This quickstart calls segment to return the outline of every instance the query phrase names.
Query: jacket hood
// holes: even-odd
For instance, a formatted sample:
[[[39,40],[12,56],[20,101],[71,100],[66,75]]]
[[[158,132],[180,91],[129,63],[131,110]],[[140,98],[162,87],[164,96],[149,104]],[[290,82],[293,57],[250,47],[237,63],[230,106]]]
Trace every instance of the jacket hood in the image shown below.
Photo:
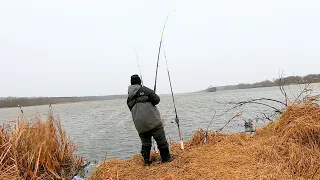
[[[141,85],[130,85],[128,88],[128,96],[130,97],[134,96],[139,89],[140,89]]]

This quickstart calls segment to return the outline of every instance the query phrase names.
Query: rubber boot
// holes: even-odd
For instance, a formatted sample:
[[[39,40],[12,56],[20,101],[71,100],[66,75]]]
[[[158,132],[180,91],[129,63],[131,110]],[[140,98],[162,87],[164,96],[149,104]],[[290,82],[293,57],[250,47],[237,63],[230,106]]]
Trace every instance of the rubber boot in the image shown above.
[[[150,166],[151,162],[150,161],[150,154],[151,146],[150,148],[148,147],[144,148],[141,150],[141,153],[143,157],[144,161],[144,165],[146,166]]]
[[[168,147],[161,147],[163,148],[159,148],[160,152],[161,160],[162,158],[162,163],[170,162],[174,160],[173,159],[170,154],[169,149]]]

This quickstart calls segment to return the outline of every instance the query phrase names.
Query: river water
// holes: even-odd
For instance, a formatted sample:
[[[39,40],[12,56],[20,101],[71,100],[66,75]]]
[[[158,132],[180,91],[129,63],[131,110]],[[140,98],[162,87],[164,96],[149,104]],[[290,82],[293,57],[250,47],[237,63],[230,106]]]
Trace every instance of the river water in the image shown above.
[[[140,140],[133,123],[130,112],[127,107],[125,99],[112,100],[63,104],[54,104],[53,107],[54,114],[59,116],[62,122],[64,128],[74,141],[78,147],[78,153],[91,161],[96,160],[99,162],[103,159],[106,153],[108,158],[118,158],[125,159],[140,152]],[[176,95],[176,100],[178,115],[180,119],[180,125],[184,140],[189,140],[193,133],[200,128],[206,128],[211,120],[216,110],[216,114],[222,113],[232,106],[226,102],[237,102],[254,98],[260,98],[262,97],[280,100],[284,100],[284,96],[281,93],[278,87],[269,87],[267,88],[261,88],[237,90],[221,91],[209,93],[198,93],[182,94]],[[210,126],[210,130],[216,130],[221,127],[238,112],[242,112],[242,116],[233,120],[224,128],[222,132],[228,133],[244,131],[244,120],[251,119],[261,115],[261,111],[267,113],[274,111],[273,109],[265,106],[254,104],[249,104],[237,109],[229,112],[226,115],[214,118]],[[175,142],[179,141],[178,133],[176,124],[172,123],[175,116],[171,96],[167,95],[162,95],[160,103],[158,107],[165,121],[165,126],[166,134]],[[45,118],[48,112],[48,106],[34,106],[30,107],[23,107],[25,117],[29,119],[39,116]],[[17,108],[0,109],[0,123],[9,123],[20,115],[20,110]],[[286,88],[286,91],[290,97],[295,97],[291,94],[299,94],[301,86],[294,85]],[[320,94],[320,84],[311,84],[310,87],[314,89],[313,94]],[[279,103],[268,102],[270,105],[281,108]],[[262,121],[253,122],[258,126],[264,125]]]

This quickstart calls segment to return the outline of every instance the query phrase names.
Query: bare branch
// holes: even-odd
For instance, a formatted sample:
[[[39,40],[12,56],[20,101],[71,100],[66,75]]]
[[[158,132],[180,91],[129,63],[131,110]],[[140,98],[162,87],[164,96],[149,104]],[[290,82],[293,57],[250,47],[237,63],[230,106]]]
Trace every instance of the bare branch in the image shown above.
[[[239,112],[229,120],[223,127],[218,129],[217,131],[216,129],[216,132],[220,132],[221,131],[234,119],[242,115],[242,112]]]
[[[308,88],[310,84],[309,82],[307,85],[306,83],[304,88],[297,97],[294,101],[294,103],[298,102],[300,97],[304,94],[308,92],[309,91],[310,91]]]
[[[212,122],[215,117],[216,113],[216,111],[214,111],[214,114],[209,124],[208,124],[206,132],[208,132],[209,126],[210,126]]]

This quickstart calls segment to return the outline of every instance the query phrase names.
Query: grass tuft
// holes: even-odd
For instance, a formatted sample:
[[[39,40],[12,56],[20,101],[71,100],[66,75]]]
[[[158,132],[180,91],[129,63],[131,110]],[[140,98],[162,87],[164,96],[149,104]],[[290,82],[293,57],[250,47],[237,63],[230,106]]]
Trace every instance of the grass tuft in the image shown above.
[[[28,121],[23,118],[17,121],[10,127],[0,126],[0,180],[9,179],[71,179],[81,168],[83,161],[81,157],[74,155],[76,148],[70,140],[66,133],[62,128],[60,120],[55,118],[52,114],[49,114],[46,120],[42,120],[37,118],[31,122]]]

